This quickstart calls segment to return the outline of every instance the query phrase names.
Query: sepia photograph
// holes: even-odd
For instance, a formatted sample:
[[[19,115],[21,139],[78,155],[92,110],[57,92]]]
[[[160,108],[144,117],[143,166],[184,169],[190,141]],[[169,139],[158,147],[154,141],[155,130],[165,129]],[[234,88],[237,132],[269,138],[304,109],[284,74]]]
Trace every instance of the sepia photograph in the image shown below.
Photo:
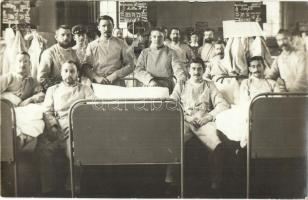
[[[69,198],[133,198],[270,199],[307,199],[308,193],[308,1],[276,0],[249,0],[237,1],[215,0],[14,0],[0,0],[0,159],[0,197]]]

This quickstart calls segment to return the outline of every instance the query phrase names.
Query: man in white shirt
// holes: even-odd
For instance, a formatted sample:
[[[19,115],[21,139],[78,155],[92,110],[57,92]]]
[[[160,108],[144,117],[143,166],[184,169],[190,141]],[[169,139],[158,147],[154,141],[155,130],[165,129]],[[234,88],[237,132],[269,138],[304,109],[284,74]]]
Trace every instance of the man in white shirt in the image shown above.
[[[120,79],[126,76],[132,72],[134,67],[133,58],[128,54],[127,50],[127,46],[122,39],[117,38],[112,36],[113,27],[114,27],[113,19],[109,15],[105,15],[98,18],[98,29],[101,33],[101,37],[93,41],[88,45],[86,53],[85,62],[88,65],[84,65],[87,77],[93,82],[103,84],[121,85],[125,85],[124,81]]]
[[[206,64],[214,55],[214,47],[213,43],[214,39],[214,31],[210,29],[208,29],[204,31],[204,37],[203,42],[204,42],[202,47],[199,48],[199,52],[198,52],[200,56],[204,62]]]
[[[176,77],[177,81],[182,80],[186,80],[186,75],[175,51],[164,45],[164,37],[162,31],[158,29],[153,29],[150,35],[151,43],[150,47],[143,50],[140,55],[138,59],[135,71],[135,77],[141,82],[145,85],[153,87],[156,86],[164,87],[168,87],[171,94],[174,87],[174,83],[173,78]]]
[[[279,84],[281,88],[286,88],[288,92],[308,92],[308,80],[307,57],[303,51],[297,50],[291,45],[291,37],[290,33],[286,30],[280,30],[277,35],[276,38],[278,46],[280,47],[282,51],[280,55],[276,59],[273,63],[270,69],[266,71],[266,77],[276,80],[277,78]]]
[[[69,60],[76,62],[79,66],[79,60],[76,54],[76,51],[71,48],[72,44],[71,43],[72,39],[71,28],[66,25],[60,25],[56,32],[55,38],[58,44],[55,44],[49,48],[45,50],[42,54],[40,62],[38,69],[38,80],[42,86],[43,90],[47,90],[47,88],[57,83],[61,82],[61,68],[62,64]]]
[[[87,32],[84,26],[80,25],[77,25],[72,28],[73,39],[75,40],[76,44],[76,45],[71,48],[77,51],[76,52],[76,53],[79,59],[80,63],[82,63],[84,61],[86,49],[88,44],[86,32]]]
[[[179,28],[172,28],[170,34],[170,36],[171,42],[167,45],[176,52],[179,59],[185,72],[188,74],[188,67],[187,67],[189,62],[192,58],[193,54],[193,52],[190,47],[186,44],[181,42],[180,40],[180,36],[181,37]]]

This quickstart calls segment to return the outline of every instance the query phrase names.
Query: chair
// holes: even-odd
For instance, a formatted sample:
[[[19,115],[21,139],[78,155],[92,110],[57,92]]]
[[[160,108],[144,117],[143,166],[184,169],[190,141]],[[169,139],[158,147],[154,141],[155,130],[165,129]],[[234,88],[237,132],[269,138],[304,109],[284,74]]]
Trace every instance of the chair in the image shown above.
[[[1,99],[1,107],[0,105],[1,110],[0,114],[1,124],[0,123],[1,129],[1,195],[7,197],[18,196],[17,187],[18,180],[17,179],[17,173],[16,150],[16,125],[15,114],[13,106],[8,100]]]
[[[308,94],[288,94],[284,93],[278,94],[265,93],[261,94],[254,98],[250,106],[249,121],[249,134],[247,154],[247,198],[304,198],[307,194],[307,138],[308,128],[307,124],[308,114]]]
[[[181,165],[181,195],[183,195],[183,142],[182,138],[183,126],[183,112],[179,104],[171,100],[165,99],[141,100],[127,99],[129,100],[112,100],[81,100],[72,105],[70,112],[70,129],[71,153],[72,157],[71,162],[71,176],[72,196],[75,197],[75,189],[74,170],[75,166],[104,165],[144,165],[167,164],[177,164]]]

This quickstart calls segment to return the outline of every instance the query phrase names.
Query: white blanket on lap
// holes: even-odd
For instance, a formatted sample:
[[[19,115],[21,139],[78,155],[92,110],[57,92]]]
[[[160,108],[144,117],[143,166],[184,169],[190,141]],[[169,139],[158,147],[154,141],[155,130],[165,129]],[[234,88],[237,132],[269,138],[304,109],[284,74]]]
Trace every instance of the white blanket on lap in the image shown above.
[[[247,144],[247,140],[249,132],[249,103],[242,105],[236,105],[231,107],[231,109],[226,110],[220,113],[216,116],[216,120],[215,122],[218,130],[219,130],[225,134],[230,140],[239,141],[240,141],[240,143],[241,147],[245,147]]]
[[[102,99],[143,99],[164,98],[168,98],[169,96],[169,92],[168,88],[160,87],[125,87],[109,85],[96,84],[92,83],[93,88],[95,96]]]
[[[22,133],[33,137],[37,137],[39,135],[43,133],[44,127],[45,125],[43,119],[43,108],[41,105],[37,104],[29,104],[29,105],[22,107],[16,107],[15,109],[16,117],[17,135],[19,135]]]

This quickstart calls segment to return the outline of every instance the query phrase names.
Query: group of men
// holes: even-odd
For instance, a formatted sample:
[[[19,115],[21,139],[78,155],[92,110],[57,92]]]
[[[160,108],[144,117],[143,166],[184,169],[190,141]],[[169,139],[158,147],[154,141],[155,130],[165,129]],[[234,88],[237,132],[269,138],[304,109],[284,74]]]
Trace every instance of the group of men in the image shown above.
[[[39,66],[37,79],[44,91],[48,91],[46,96],[59,99],[58,102],[66,101],[60,87],[67,88],[65,85],[53,87],[63,81],[70,85],[76,85],[71,79],[71,73],[79,77],[80,82],[89,86],[93,83],[126,86],[123,78],[132,73],[143,85],[152,87],[159,86],[168,88],[171,95],[177,83],[182,83],[178,88],[178,96],[185,96],[193,94],[194,89],[182,91],[182,89],[188,87],[185,81],[189,79],[190,88],[196,88],[202,92],[202,97],[208,95],[208,90],[214,91],[209,102],[223,105],[224,109],[228,107],[226,102],[216,98],[221,96],[212,83],[204,82],[201,77],[215,81],[219,77],[229,73],[222,63],[224,55],[224,43],[220,41],[214,41],[214,33],[211,29],[204,32],[203,46],[198,47],[198,37],[194,32],[191,36],[191,42],[187,44],[181,42],[180,29],[172,28],[170,34],[170,41],[166,41],[163,32],[159,29],[152,29],[150,33],[150,44],[148,48],[143,49],[137,60],[136,64],[127,44],[119,37],[114,37],[113,34],[121,36],[118,30],[115,34],[113,19],[109,16],[105,15],[98,18],[98,26],[101,36],[92,42],[87,43],[86,30],[81,26],[75,26],[72,30],[66,25],[59,26],[55,36],[57,43],[45,50],[42,54]],[[280,87],[289,92],[307,92],[308,84],[307,53],[296,50],[292,47],[290,34],[285,30],[281,30],[276,37],[277,42],[282,51],[266,74],[267,77],[275,80],[279,78]],[[42,151],[42,166],[41,172],[46,175],[42,179],[43,192],[48,193],[56,190],[51,185],[51,179],[57,178],[49,175],[51,171],[47,157],[43,158],[51,152],[49,147]],[[205,122],[201,121],[199,127],[205,126],[209,122],[213,123],[214,116],[207,112],[203,114],[207,117]],[[198,123],[195,119],[187,120],[191,124],[189,128],[195,130],[194,123]],[[206,145],[211,137],[202,132],[202,136]],[[221,141],[216,141],[216,136],[212,150],[216,148]],[[72,34],[76,43],[75,47],[71,47]],[[82,94],[82,96],[94,96],[85,88],[87,95]],[[210,132],[216,133],[212,126],[208,125]],[[190,96],[191,101],[195,101],[194,96]],[[204,99],[198,98],[197,100],[203,103]],[[69,93],[76,94],[77,89]],[[50,103],[49,107],[56,106]],[[56,119],[61,120],[56,114]],[[62,79],[68,77],[66,81]]]

